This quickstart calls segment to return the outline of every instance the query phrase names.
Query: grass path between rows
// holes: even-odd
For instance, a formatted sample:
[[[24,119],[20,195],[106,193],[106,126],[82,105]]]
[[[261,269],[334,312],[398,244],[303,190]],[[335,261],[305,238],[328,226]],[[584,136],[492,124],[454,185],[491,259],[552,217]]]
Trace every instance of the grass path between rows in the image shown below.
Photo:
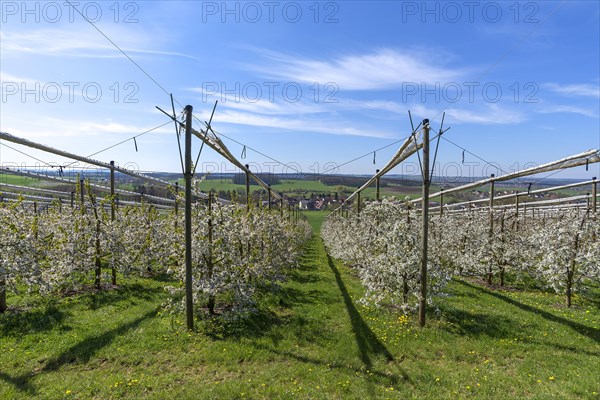
[[[161,280],[131,279],[116,290],[43,301],[28,311],[10,313],[0,317],[0,399],[43,398],[109,399],[113,398],[242,399],[329,399],[482,398],[595,399],[600,391],[600,309],[597,300],[571,310],[556,305],[562,300],[553,294],[493,291],[464,280],[453,282],[437,313],[431,312],[427,328],[419,328],[413,316],[405,317],[396,311],[363,306],[359,301],[364,291],[350,269],[329,257],[317,232],[324,214],[308,213],[316,235],[307,243],[300,265],[278,292],[261,300],[257,314],[243,321],[201,322],[197,333],[185,332],[183,316],[166,316],[160,305],[168,299]]]

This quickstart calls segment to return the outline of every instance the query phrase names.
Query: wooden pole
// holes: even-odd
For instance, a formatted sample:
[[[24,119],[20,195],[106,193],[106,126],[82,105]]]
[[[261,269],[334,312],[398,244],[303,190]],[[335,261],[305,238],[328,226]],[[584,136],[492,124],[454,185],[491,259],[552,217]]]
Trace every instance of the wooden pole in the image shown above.
[[[82,179],[79,180],[80,184],[80,194],[81,206],[83,210],[84,204],[84,180]]]
[[[440,207],[439,212],[440,216],[443,215],[443,189],[440,189]]]
[[[115,161],[110,161],[110,184],[111,206],[111,222],[114,222],[116,217],[115,210],[115,174],[114,167]],[[112,285],[117,285],[116,273],[116,269],[117,268],[113,267],[111,272],[112,276]]]
[[[249,164],[246,164],[245,166],[247,171],[246,172],[245,176],[246,194],[247,212],[251,211],[250,210],[250,182],[249,180],[250,178],[248,170],[249,170]]]
[[[597,212],[597,184],[596,177],[593,177],[594,182],[592,185],[592,212],[595,213]]]
[[[493,239],[494,219],[493,206],[494,208],[494,201],[495,183],[494,179],[495,175],[491,174],[490,188],[489,207],[489,223],[488,238],[490,247]],[[487,280],[488,284],[492,284],[492,273],[493,275],[492,266],[492,260],[488,267],[488,271]]]
[[[357,215],[360,216],[361,208],[361,194],[360,190],[357,194]]]
[[[590,192],[586,193],[587,197],[587,210],[590,210],[591,208],[591,202],[590,193],[588,193]]]
[[[419,323],[421,327],[425,326],[426,320],[427,290],[427,275],[428,253],[428,230],[429,208],[429,191],[430,187],[429,174],[429,120],[424,118],[422,125],[423,139],[423,161],[422,172],[423,176],[422,197],[422,243],[421,266],[420,292],[419,307]]]
[[[192,175],[192,112],[193,108],[190,104],[185,107],[186,122],[185,120],[185,214],[185,281],[186,303],[186,312],[187,326],[188,330],[193,330],[194,324],[193,298],[192,283],[192,232]]]
[[[213,253],[212,249],[213,243],[213,231],[212,210],[212,206],[213,196],[212,191],[209,191],[208,202],[208,212],[209,216],[208,223],[208,254],[207,261],[208,276],[209,280],[212,279],[214,266],[213,265],[213,259],[212,255]],[[208,309],[210,314],[214,314],[215,301],[215,297],[212,293],[208,300]]]
[[[379,201],[380,201],[380,177],[377,177],[376,180],[376,200]],[[376,171],[376,173],[377,175],[380,171],[378,168]]]
[[[272,195],[271,190],[271,186],[269,183],[268,188],[268,210],[271,210],[271,201]]]
[[[174,226],[175,230],[177,230],[178,222],[178,217],[177,219],[178,213],[179,205],[178,196],[179,188],[179,184],[178,180],[175,184],[175,200],[174,211],[175,215]]]
[[[518,193],[515,197],[515,201],[516,219],[516,230],[518,233],[519,227],[519,222],[518,218],[519,214],[519,196]]]
[[[4,275],[0,278],[0,313],[4,313],[7,308],[6,295],[6,283]]]

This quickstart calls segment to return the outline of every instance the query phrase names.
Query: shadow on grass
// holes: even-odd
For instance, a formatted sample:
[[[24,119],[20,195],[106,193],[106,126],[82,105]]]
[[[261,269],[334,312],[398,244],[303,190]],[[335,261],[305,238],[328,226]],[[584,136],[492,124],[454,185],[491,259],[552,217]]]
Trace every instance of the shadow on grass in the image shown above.
[[[410,378],[402,368],[398,367],[399,371],[399,375],[387,371],[383,372],[366,368],[353,368],[349,366],[312,358],[303,355],[299,355],[289,351],[279,350],[267,347],[267,346],[256,344],[255,346],[260,349],[265,350],[282,357],[294,359],[301,362],[314,365],[342,371],[343,370],[352,372],[356,375],[363,375],[369,379],[374,379],[377,384],[388,386],[394,386],[402,382],[411,382]]]
[[[140,325],[143,321],[157,314],[157,310],[153,310],[132,321],[122,325],[116,328],[94,336],[89,337],[80,342],[47,361],[43,367],[31,373],[13,377],[0,371],[0,379],[14,386],[17,390],[25,392],[29,394],[35,394],[35,388],[28,382],[37,374],[56,371],[65,365],[76,363],[87,363],[98,351],[107,346],[117,337],[132,329]]]
[[[11,376],[0,370],[0,380],[12,385],[20,392],[24,392],[30,395],[35,395],[35,389],[28,381],[31,377],[28,375],[24,375],[16,377]]]
[[[372,368],[372,362],[369,354],[378,355],[383,355],[389,361],[393,361],[393,356],[381,341],[376,336],[366,323],[356,308],[348,292],[334,261],[328,253],[327,257],[329,266],[335,276],[336,281],[343,298],[350,320],[355,338],[360,354],[361,360],[367,368]]]
[[[449,326],[444,326],[444,329],[460,335],[481,336],[483,335],[495,338],[502,338],[511,337],[517,330],[518,332],[521,327],[512,320],[508,318],[496,315],[492,315],[485,313],[474,313],[458,309],[448,305],[440,305],[439,307],[443,317],[452,324]]]
[[[491,291],[481,287],[459,280],[458,283],[460,284],[497,298],[504,301],[525,311],[533,313],[542,317],[547,320],[569,327],[582,335],[587,337],[596,342],[600,343],[600,330],[572,321],[535,307],[524,304],[516,300],[497,292]]]
[[[156,296],[164,293],[164,289],[160,287],[149,287],[140,283],[128,283],[122,286],[112,287],[107,290],[96,290],[84,297],[84,301],[91,310],[95,310],[122,302],[125,305],[135,304],[138,300],[147,301],[155,299]]]
[[[42,309],[19,312],[8,312],[0,317],[0,332],[2,336],[21,336],[26,334],[43,332],[51,330],[56,327],[61,325],[68,314],[56,307],[55,304],[49,303]]]

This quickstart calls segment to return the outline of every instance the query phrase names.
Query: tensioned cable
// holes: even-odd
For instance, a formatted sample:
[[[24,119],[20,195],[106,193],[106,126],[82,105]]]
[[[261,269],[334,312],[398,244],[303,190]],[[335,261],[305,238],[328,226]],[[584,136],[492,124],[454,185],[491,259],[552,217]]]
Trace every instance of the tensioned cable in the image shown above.
[[[52,168],[59,168],[60,166],[53,165],[35,157],[31,155],[19,150],[12,147],[0,141],[0,146],[4,146],[8,148],[21,154],[31,158],[48,166]]]
[[[82,13],[68,0],[65,1],[80,15],[96,30],[130,61],[162,90],[168,95],[170,94],[167,90],[137,63],[103,32]]]
[[[161,128],[166,125],[170,123],[170,121],[150,129],[139,134],[131,137],[108,147],[100,150],[87,156],[89,158],[96,155],[108,150],[125,143],[136,138]],[[80,161],[76,161],[64,165],[66,167],[70,166],[79,162]]]

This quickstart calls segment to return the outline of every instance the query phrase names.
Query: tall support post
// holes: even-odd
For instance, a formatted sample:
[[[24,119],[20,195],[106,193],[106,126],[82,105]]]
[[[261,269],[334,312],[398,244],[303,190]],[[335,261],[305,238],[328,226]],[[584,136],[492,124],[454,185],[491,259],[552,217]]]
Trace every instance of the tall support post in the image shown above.
[[[208,213],[209,217],[208,222],[208,247],[207,266],[208,278],[212,280],[214,267],[213,262],[213,228],[212,211],[213,195],[212,191],[209,191],[208,198]],[[215,298],[214,294],[210,294],[208,300],[208,308],[210,315],[214,314],[215,302]]]
[[[178,197],[179,189],[179,183],[178,180],[175,184],[175,215],[179,214],[178,213],[179,205]]]
[[[439,212],[440,216],[443,215],[443,190],[444,189],[440,188],[440,207]]]
[[[597,212],[597,184],[596,177],[593,177],[594,183],[593,181],[592,188],[592,212],[595,213]]]
[[[268,188],[268,210],[271,210],[272,192],[271,194],[271,186],[269,183]]]
[[[82,209],[83,209],[84,203],[84,181],[83,179],[79,179],[80,185],[80,197]]]
[[[111,206],[111,221],[114,222],[115,220],[115,174],[114,165],[115,165],[114,161],[110,161],[110,184]],[[116,269],[114,266],[111,271],[112,284],[115,285],[117,284],[116,273]]]
[[[361,194],[360,190],[357,194],[357,215],[360,216],[361,208]]]
[[[422,164],[423,183],[422,190],[422,243],[421,266],[420,292],[419,307],[419,323],[421,327],[425,326],[426,320],[427,290],[428,244],[428,231],[429,209],[429,191],[430,187],[429,174],[429,119],[424,119],[422,124],[423,140],[423,155]]]
[[[6,282],[4,276],[0,276],[0,313],[4,313],[7,308],[6,297]]]
[[[494,219],[493,209],[494,205],[495,179],[494,181],[495,175],[491,174],[490,188],[489,207],[489,223],[488,238],[490,246],[493,239]],[[493,274],[491,260],[488,269],[487,280],[488,284],[492,284],[492,276]]]
[[[515,197],[515,204],[516,222],[516,231],[520,230],[519,229],[519,222],[518,218],[519,214],[519,194],[517,193]]]
[[[588,193],[590,192],[586,193],[587,199],[587,210],[590,210],[591,208],[591,202],[590,193]]]
[[[115,163],[114,161],[110,161],[110,184],[111,206],[111,221],[115,221],[115,198],[114,200],[115,192],[115,174],[114,167]]]
[[[251,211],[250,210],[250,179],[249,172],[246,172],[245,176],[246,194],[247,212]],[[246,164],[245,166],[248,171],[249,169],[249,164]]]
[[[185,107],[186,122],[185,120],[185,214],[185,281],[186,303],[186,312],[187,326],[188,330],[193,330],[194,324],[193,298],[192,285],[192,185],[192,112],[193,108],[190,104]]]
[[[380,201],[380,179],[379,175],[376,179],[376,200],[379,201]],[[377,175],[380,171],[378,168],[376,171],[376,173]]]

